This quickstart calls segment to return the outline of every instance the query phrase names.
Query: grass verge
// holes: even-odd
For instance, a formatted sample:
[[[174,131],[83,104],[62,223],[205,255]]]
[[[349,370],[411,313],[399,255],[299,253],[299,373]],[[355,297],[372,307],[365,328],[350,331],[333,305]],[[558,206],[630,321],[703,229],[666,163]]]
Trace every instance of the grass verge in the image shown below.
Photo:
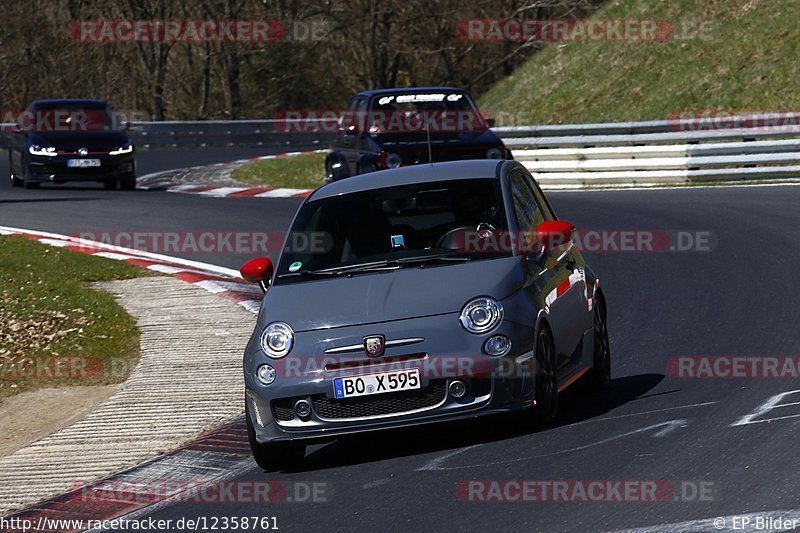
[[[735,113],[796,110],[800,102],[796,81],[800,75],[800,63],[796,59],[800,43],[795,21],[800,19],[800,2],[787,0],[610,0],[591,18],[604,19],[667,20],[675,30],[671,38],[662,42],[580,42],[551,44],[535,54],[507,78],[500,81],[479,99],[480,106],[501,124],[544,124],[667,119],[684,110],[718,110]]]
[[[107,293],[91,289],[90,282],[132,278],[151,274],[147,271],[119,261],[77,253],[45,245],[21,236],[0,236],[0,399],[27,390],[50,387],[120,383],[127,377],[139,356],[139,333],[134,319]]]
[[[266,185],[277,188],[314,189],[324,184],[324,171],[325,153],[309,153],[268,159],[250,162],[234,170],[231,176],[234,180],[253,185]]]

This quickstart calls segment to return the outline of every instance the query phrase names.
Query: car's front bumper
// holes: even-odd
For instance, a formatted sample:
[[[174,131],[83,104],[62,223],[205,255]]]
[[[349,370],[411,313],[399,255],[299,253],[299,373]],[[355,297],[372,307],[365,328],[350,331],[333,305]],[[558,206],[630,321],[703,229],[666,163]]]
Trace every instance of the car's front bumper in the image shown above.
[[[377,333],[375,326],[358,326],[297,334],[293,354],[279,360],[268,359],[259,348],[258,335],[254,335],[245,354],[246,399],[257,440],[263,442],[322,440],[353,433],[445,421],[518,410],[531,407],[534,394],[533,328],[506,321],[488,335],[474,335],[466,332],[458,324],[456,315],[448,315],[406,320],[382,324],[378,327],[388,340],[406,338],[422,338],[426,340],[411,345],[388,348],[384,358],[368,358],[364,352],[336,355],[324,354],[331,347],[359,344],[365,336]],[[400,369],[419,369],[421,389],[380,394],[347,399],[334,399],[333,380],[337,377],[379,373]],[[512,349],[506,356],[490,357],[481,352],[485,339],[495,334],[506,334],[512,341]],[[266,386],[255,379],[255,368],[264,363],[272,364],[279,377],[271,384]],[[294,413],[294,403],[302,398],[312,406],[310,415],[303,420]],[[456,380],[464,382],[468,390],[462,398],[456,398],[449,392],[449,385]]]
[[[120,179],[131,178],[135,176],[135,160],[134,153],[113,156],[108,154],[88,155],[84,157],[76,155],[60,155],[53,157],[31,155],[28,160],[28,171],[27,180],[37,182],[51,182],[56,183],[72,181],[106,181]],[[100,159],[100,166],[83,168],[69,167],[67,162],[72,159]]]

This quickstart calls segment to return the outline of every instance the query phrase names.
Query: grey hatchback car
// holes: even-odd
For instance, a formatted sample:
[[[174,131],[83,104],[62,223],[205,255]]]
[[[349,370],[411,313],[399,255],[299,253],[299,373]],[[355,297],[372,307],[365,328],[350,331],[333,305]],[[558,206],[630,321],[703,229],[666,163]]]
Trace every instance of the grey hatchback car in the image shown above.
[[[265,293],[255,329],[244,354],[246,420],[254,459],[265,470],[292,468],[302,462],[307,444],[355,433],[529,409],[546,425],[557,420],[559,392],[585,374],[598,387],[609,385],[611,364],[605,298],[594,275],[575,246],[572,225],[559,220],[529,171],[516,161],[479,160],[428,164],[381,171],[325,185],[308,196],[295,215],[276,269],[267,258],[252,259],[240,269],[244,279],[260,284]]]

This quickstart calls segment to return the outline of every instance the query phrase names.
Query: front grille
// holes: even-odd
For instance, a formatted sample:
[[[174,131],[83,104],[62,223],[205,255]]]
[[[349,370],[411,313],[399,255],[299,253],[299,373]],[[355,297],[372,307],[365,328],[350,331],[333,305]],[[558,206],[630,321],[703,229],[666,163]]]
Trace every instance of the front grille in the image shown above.
[[[295,417],[292,405],[291,399],[287,398],[272,401],[273,412],[276,419],[280,421],[292,421]]]
[[[492,383],[490,378],[477,378],[471,380],[471,392],[474,397],[481,397],[490,394],[491,390]]]
[[[313,406],[319,417],[326,419],[342,419],[368,417],[395,414],[433,407],[444,401],[446,394],[446,380],[433,380],[427,388],[417,390],[383,394],[371,397],[360,397],[338,400],[330,399],[323,395],[319,395],[312,397]]]

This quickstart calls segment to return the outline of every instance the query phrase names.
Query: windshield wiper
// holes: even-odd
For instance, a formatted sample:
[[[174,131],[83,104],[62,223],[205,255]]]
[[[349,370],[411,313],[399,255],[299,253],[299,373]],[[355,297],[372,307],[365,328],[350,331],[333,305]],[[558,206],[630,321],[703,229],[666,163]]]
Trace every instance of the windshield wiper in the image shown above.
[[[404,258],[395,260],[396,263],[400,265],[421,264],[419,265],[438,262],[466,262],[471,260],[471,256],[445,255],[435,255],[433,256],[424,256]]]
[[[433,256],[424,256],[385,260],[367,263],[316,270],[304,270],[281,274],[277,278],[298,277],[329,277],[368,272],[387,271],[394,270],[410,266],[418,266],[422,267],[426,264],[441,262],[445,263],[454,262],[460,263],[470,261],[472,257],[466,256],[440,255]]]
[[[435,256],[427,256],[411,257],[396,259],[391,259],[346,267],[342,267],[334,270],[341,274],[347,274],[361,272],[369,272],[393,270],[410,266],[418,266],[423,267],[427,264],[439,262],[449,263],[450,262],[466,262],[472,259],[468,256],[437,255]]]
[[[292,272],[281,274],[277,276],[278,278],[297,277],[326,277],[335,276],[341,274],[341,272],[334,270],[302,270],[300,271]]]

